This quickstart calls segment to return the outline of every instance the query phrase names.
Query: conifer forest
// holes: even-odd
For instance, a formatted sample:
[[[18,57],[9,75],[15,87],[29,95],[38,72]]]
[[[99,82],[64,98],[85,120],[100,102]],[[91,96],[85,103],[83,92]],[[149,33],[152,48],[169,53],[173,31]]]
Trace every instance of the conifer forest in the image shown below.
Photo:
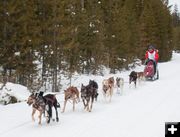
[[[168,4],[168,0],[0,0],[0,81],[4,83],[8,81],[24,85],[32,89],[40,85],[49,80],[53,83],[53,92],[58,91],[61,77],[61,75],[66,75],[70,80],[74,73],[84,74],[102,75],[101,70],[105,67],[109,68],[112,74],[125,69],[129,69],[129,65],[139,59],[143,62],[145,53],[149,44],[153,44],[159,52],[160,62],[170,61],[172,55],[172,51],[180,52],[180,14],[176,5],[172,9],[172,6]]]

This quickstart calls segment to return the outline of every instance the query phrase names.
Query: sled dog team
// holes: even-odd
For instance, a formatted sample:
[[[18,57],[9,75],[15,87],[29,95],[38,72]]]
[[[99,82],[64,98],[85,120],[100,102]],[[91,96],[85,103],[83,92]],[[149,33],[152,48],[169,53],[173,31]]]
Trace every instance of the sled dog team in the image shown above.
[[[84,106],[84,110],[91,112],[92,110],[94,100],[97,101],[98,93],[98,84],[94,80],[90,80],[88,85],[83,85],[82,83],[80,91],[76,88],[78,87],[71,86],[64,90],[64,105],[61,113],[65,112],[66,105],[68,101],[72,103],[73,105],[73,111],[75,111],[75,104],[79,102],[80,102],[80,96],[81,98]],[[49,124],[52,117],[52,107],[54,107],[56,114],[56,119],[57,123],[59,121],[57,108],[61,106],[60,105],[57,100],[55,95],[49,94],[43,96],[43,92],[38,93],[40,94],[35,93],[37,94],[32,93],[29,97],[27,101],[27,105],[32,105],[32,120],[35,121],[34,115],[37,110],[39,113],[39,117],[38,115],[39,120],[39,124],[41,124],[41,119],[43,113],[45,117],[46,115],[46,120]],[[119,94],[123,94],[124,80],[123,78],[119,77],[117,77],[115,81],[113,76],[109,78],[102,81],[102,93],[106,101],[108,97],[108,101],[110,102],[113,94],[113,90],[115,86],[117,89],[117,93]],[[138,72],[132,71],[129,76],[129,85],[133,82],[135,87],[136,87],[137,79],[139,83],[144,80],[144,72]]]

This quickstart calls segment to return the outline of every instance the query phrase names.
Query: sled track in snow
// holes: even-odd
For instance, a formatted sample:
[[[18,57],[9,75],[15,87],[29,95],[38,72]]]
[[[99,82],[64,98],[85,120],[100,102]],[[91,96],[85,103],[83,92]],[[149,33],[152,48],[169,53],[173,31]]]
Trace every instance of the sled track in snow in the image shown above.
[[[18,125],[5,130],[1,132],[0,131],[0,136],[3,135],[4,135],[10,132],[11,131],[13,131],[24,126],[25,125],[29,124],[29,123],[33,121],[30,120],[28,121],[27,121],[23,123]]]

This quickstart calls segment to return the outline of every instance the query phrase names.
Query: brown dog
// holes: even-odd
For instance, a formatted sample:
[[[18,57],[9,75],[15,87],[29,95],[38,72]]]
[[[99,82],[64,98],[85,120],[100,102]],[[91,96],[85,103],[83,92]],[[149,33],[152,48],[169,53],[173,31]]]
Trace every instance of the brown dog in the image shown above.
[[[102,84],[103,88],[102,86],[103,90],[103,94],[106,101],[106,97],[109,97],[109,102],[111,102],[111,100],[113,93],[114,83],[114,79],[115,78],[111,77],[108,79],[103,80]]]
[[[143,82],[145,78],[144,73],[145,72],[137,72],[137,77],[139,84],[142,80]]]
[[[64,97],[65,101],[64,102],[64,106],[62,112],[62,114],[65,110],[66,104],[68,100],[72,100],[73,102],[73,111],[75,111],[75,103],[79,102],[80,101],[79,96],[79,92],[77,88],[72,86],[71,85],[68,89],[64,90]]]

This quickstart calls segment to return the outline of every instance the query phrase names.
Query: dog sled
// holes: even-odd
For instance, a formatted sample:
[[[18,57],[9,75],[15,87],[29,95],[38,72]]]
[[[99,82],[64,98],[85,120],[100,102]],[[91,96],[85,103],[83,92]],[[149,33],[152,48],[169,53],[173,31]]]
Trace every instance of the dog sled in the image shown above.
[[[144,70],[144,75],[146,80],[152,80],[153,81],[159,79],[159,72],[155,63],[153,60],[148,60],[148,62],[147,62],[145,67]]]

